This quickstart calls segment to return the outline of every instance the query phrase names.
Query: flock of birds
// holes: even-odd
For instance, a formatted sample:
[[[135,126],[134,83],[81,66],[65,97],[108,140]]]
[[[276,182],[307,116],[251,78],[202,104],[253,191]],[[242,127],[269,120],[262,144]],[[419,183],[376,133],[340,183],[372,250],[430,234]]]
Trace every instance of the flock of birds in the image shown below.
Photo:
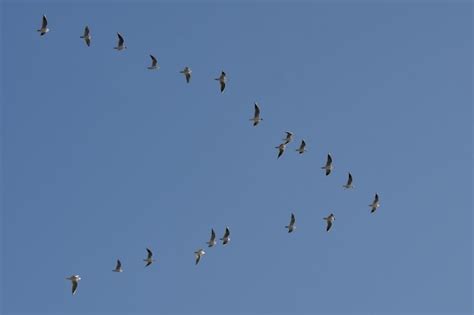
[[[277,159],[283,155],[288,145],[293,139],[294,133],[287,131],[282,143],[275,147],[278,151]],[[263,119],[260,114],[260,108],[256,102],[254,105],[254,116],[249,119],[253,124],[253,126],[257,126]],[[326,176],[330,175],[333,169],[333,160],[331,154],[328,154],[325,165],[321,167],[325,172]],[[47,17],[43,14],[41,28],[37,30],[41,37],[49,32]],[[72,281],[72,294],[74,295],[77,291],[78,283],[82,278],[78,275],[73,275],[65,279]],[[219,77],[214,79],[219,82],[221,94],[225,90],[227,79],[226,73],[222,71]],[[89,48],[91,44],[92,37],[89,27],[85,26],[84,32],[81,37]],[[121,51],[127,48],[123,36],[117,32],[117,45],[114,49]],[[290,223],[285,227],[290,234],[296,229],[296,219],[294,213],[291,213]],[[332,213],[322,219],[326,221],[326,231],[330,231],[335,219],[335,215]],[[146,248],[147,256],[144,260],[146,268],[154,262],[153,253],[149,248]],[[369,206],[373,214],[380,206],[379,197],[376,193],[372,202]],[[230,228],[226,227],[223,237],[219,238],[224,246],[230,242]],[[209,248],[214,247],[217,243],[215,230],[211,228],[211,235],[209,241],[206,242]],[[196,265],[200,262],[201,258],[207,253],[201,247],[194,252]],[[180,73],[184,75],[187,83],[190,83],[192,71],[187,65]],[[151,64],[147,69],[152,70],[159,69],[158,61],[155,56],[150,55],[151,60]],[[347,182],[342,186],[346,189],[350,189],[354,188],[352,175],[349,171]],[[306,141],[303,139],[296,151],[300,154],[306,153]],[[117,259],[115,268],[111,271],[119,273],[123,272],[121,260]]]

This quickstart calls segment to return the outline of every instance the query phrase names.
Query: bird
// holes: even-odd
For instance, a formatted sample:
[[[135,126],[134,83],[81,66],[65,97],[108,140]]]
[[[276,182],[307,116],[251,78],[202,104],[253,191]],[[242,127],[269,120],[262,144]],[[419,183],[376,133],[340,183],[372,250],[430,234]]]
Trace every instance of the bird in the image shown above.
[[[79,275],[73,275],[71,276],[66,278],[66,279],[71,281],[72,283],[72,295],[75,295],[76,291],[77,291],[78,283],[81,279]]]
[[[157,60],[154,56],[150,54],[150,57],[152,61],[151,66],[150,66],[147,68],[151,70],[155,69],[159,69],[159,64],[158,66]]]
[[[327,177],[331,172],[333,170],[332,159],[332,158],[330,154],[327,155],[327,160],[325,166],[324,166],[320,168],[325,169],[325,173]]]
[[[226,74],[224,71],[221,71],[219,78],[215,78],[215,80],[219,81],[220,85],[220,89],[221,93],[223,92],[226,86],[227,79]]]
[[[326,217],[322,219],[326,220],[327,224],[326,231],[329,231],[331,228],[335,219],[334,213],[333,215],[332,213],[327,217]]]
[[[348,176],[347,183],[344,185],[343,186],[344,188],[349,189],[354,188],[353,184],[352,186],[353,179],[351,174],[349,171]]]
[[[288,131],[284,132],[286,133],[286,137],[283,139],[281,140],[283,140],[285,144],[287,144],[291,142],[293,138],[293,133]]]
[[[262,122],[263,120],[263,118],[260,118],[260,111],[259,107],[257,103],[255,103],[254,106],[254,117],[249,120],[252,121],[253,121],[253,126],[257,126],[261,120]]]
[[[39,32],[40,32],[40,36],[42,36],[49,32],[50,30],[47,26],[48,22],[46,17],[44,14],[42,17],[42,23],[41,28],[36,31]]]
[[[230,231],[228,227],[226,227],[225,232],[223,237],[219,239],[223,241],[223,245],[226,245],[230,240]]]
[[[379,198],[378,194],[376,193],[374,197],[374,198],[373,202],[368,206],[371,207],[371,213],[374,213],[377,209],[378,208],[380,207]]]
[[[293,232],[296,227],[295,224],[295,215],[292,213],[291,212],[291,217],[289,225],[288,225],[284,227],[288,229],[288,233],[289,233]]]
[[[214,229],[211,229],[211,236],[209,241],[205,243],[209,244],[208,245],[208,247],[212,247],[216,245],[216,235]]]
[[[153,254],[151,250],[147,248],[146,247],[147,253],[147,258],[143,260],[146,262],[145,268],[146,267],[152,264],[152,263],[156,260],[152,259]]]
[[[284,152],[286,148],[286,144],[284,143],[282,143],[278,146],[274,148],[279,149],[279,153],[278,154],[277,159],[280,158],[280,157]]]
[[[123,272],[121,261],[118,259],[117,258],[116,266],[114,270],[111,271],[115,272]]]
[[[124,44],[124,40],[121,34],[119,33],[117,33],[118,41],[117,46],[113,48],[115,49],[119,51],[120,51],[127,48]]]
[[[90,30],[88,26],[85,26],[84,32],[82,36],[80,36],[80,38],[84,39],[85,42],[88,47],[90,46],[91,40]]]
[[[305,149],[306,145],[306,144],[304,140],[302,140],[300,145],[298,149],[295,150],[300,154],[302,154],[308,150]]]
[[[206,254],[204,250],[202,249],[198,249],[198,250],[194,252],[195,256],[195,264],[196,266],[199,262],[202,256],[204,256]]]
[[[182,73],[185,75],[186,81],[187,83],[191,83],[190,82],[192,71],[187,65],[182,71],[179,72]]]

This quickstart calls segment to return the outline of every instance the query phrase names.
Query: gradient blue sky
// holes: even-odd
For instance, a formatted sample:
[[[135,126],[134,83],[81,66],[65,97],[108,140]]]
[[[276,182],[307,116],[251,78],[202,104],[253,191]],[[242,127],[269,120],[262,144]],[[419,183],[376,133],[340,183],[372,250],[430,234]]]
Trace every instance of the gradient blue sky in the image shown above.
[[[2,314],[415,314],[468,314],[472,307],[472,33],[472,3],[465,1],[384,3],[368,2],[236,2],[78,3],[6,1],[2,5],[2,260]],[[192,252],[204,246],[212,226],[220,237],[228,224],[233,236],[229,246],[212,248],[196,268]],[[287,129],[295,132],[295,140],[278,161],[275,149]],[[260,104],[264,121],[255,129],[250,124],[254,100]],[[228,73],[228,87],[222,96],[214,79],[222,69]],[[41,39],[36,31],[44,13],[49,17],[51,32]],[[328,151],[333,154],[335,171],[327,178],[321,169]],[[65,278],[75,272],[83,278],[74,297]],[[144,270],[145,247],[153,248],[158,262]],[[93,40],[90,49],[79,38],[86,23],[91,29]],[[337,219],[330,234],[325,232],[323,217],[333,211]],[[117,30],[124,35],[128,49],[122,52],[114,51]],[[380,195],[382,207],[371,216],[368,205],[377,191]],[[285,232],[291,211],[297,215],[297,231],[291,235]],[[194,70],[191,84],[187,85],[179,71],[187,64]],[[354,174],[355,190],[342,190],[348,170]],[[161,70],[147,71],[150,52],[157,56]],[[294,151],[302,137],[306,140],[309,152],[301,157]],[[111,272],[118,257],[123,261],[125,272],[119,275]]]

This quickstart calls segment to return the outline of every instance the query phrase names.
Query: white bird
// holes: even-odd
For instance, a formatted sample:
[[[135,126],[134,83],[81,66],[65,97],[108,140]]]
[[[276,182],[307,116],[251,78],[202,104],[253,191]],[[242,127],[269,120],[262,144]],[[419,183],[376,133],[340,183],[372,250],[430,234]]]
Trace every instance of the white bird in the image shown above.
[[[379,198],[378,194],[376,192],[373,202],[368,206],[371,207],[371,213],[374,213],[377,209],[378,208],[380,207]]]
[[[254,117],[249,120],[253,122],[253,126],[257,126],[261,120],[262,122],[263,120],[263,118],[260,118],[260,111],[259,107],[257,103],[255,103],[254,106]]]
[[[50,30],[47,26],[48,22],[46,17],[44,14],[42,17],[42,24],[41,28],[36,31],[39,32],[40,32],[40,36],[42,36],[49,32]]]
[[[198,250],[194,252],[195,256],[195,264],[196,266],[199,262],[202,256],[204,256],[206,254],[204,250],[202,249],[198,249]]]
[[[91,40],[92,36],[91,38],[90,30],[88,26],[85,26],[84,32],[82,36],[79,37],[83,39],[84,39],[85,42],[88,47],[90,46]]]
[[[332,159],[331,155],[329,154],[328,153],[327,158],[326,165],[320,168],[325,169],[325,173],[327,177],[331,172],[333,170]]]
[[[327,223],[326,231],[329,231],[330,230],[332,226],[334,221],[335,221],[335,217],[334,214],[331,213],[328,217],[323,218]]]
[[[220,78],[215,78],[215,80],[219,81],[220,85],[220,88],[221,94],[224,90],[226,85],[227,80],[226,73],[223,71],[221,71],[221,73],[219,77]]]
[[[223,241],[223,245],[226,245],[230,240],[230,231],[228,227],[226,227],[225,232],[223,237],[219,239]]]
[[[293,133],[288,131],[284,132],[286,133],[286,137],[283,139],[281,140],[283,140],[285,144],[287,144],[291,142],[293,138]]]
[[[78,283],[81,279],[79,275],[72,275],[71,277],[67,277],[66,279],[71,281],[72,283],[72,293],[74,296],[77,290],[78,284]]]
[[[184,74],[186,79],[186,82],[189,83],[190,83],[190,82],[192,71],[187,65],[184,69],[185,70],[180,71],[180,73]]]
[[[159,69],[159,64],[158,66],[157,60],[154,56],[150,54],[150,57],[152,61],[151,66],[150,66],[147,68],[151,70],[155,69]]]
[[[119,33],[117,33],[118,40],[117,45],[117,46],[113,48],[119,51],[120,51],[127,48],[124,43],[124,41],[123,36]]]
[[[295,216],[292,212],[290,222],[288,226],[286,226],[284,227],[288,229],[288,233],[289,233],[293,232],[296,227],[295,224]]]
[[[216,245],[216,235],[214,229],[211,229],[211,235],[210,240],[205,244],[208,244],[208,247],[212,247]]]
[[[111,271],[115,272],[123,272],[121,261],[118,259],[117,258],[116,266],[114,270]]]
[[[354,188],[353,183],[352,185],[353,179],[351,174],[349,171],[348,176],[347,183],[344,185],[343,186],[344,188],[349,189]]]
[[[285,143],[281,143],[279,146],[275,147],[275,148],[279,150],[279,152],[277,158],[277,159],[280,158],[280,157],[284,152],[286,148],[286,144]]]
[[[152,263],[156,260],[152,258],[153,254],[151,250],[147,248],[146,247],[147,253],[147,258],[143,260],[146,262],[145,268],[146,267],[152,264]]]
[[[305,149],[306,145],[306,144],[304,140],[302,140],[300,145],[298,149],[295,150],[300,154],[302,154],[308,150]]]

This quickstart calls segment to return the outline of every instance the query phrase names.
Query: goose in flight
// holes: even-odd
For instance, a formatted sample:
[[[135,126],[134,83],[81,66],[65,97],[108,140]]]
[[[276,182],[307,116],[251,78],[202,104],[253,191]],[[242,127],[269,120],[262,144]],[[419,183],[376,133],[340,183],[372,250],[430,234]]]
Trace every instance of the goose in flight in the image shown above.
[[[304,140],[302,140],[300,145],[298,149],[295,150],[300,154],[302,154],[308,150],[305,149],[306,145],[306,144]]]
[[[335,219],[335,218],[334,214],[331,213],[328,217],[322,218],[327,222],[326,231],[329,231],[331,228]]]
[[[374,198],[373,202],[368,206],[371,207],[371,213],[374,213],[377,209],[378,208],[380,207],[379,198],[378,194],[376,193],[374,197]]]
[[[195,264],[196,266],[199,262],[202,256],[204,256],[206,254],[204,250],[202,249],[198,249],[198,250],[194,252],[195,256]]]
[[[260,111],[259,107],[257,103],[255,103],[254,106],[254,117],[249,120],[253,122],[253,126],[257,126],[261,120],[262,122],[263,120],[263,118],[260,118]]]
[[[72,295],[75,295],[76,291],[77,291],[78,283],[81,279],[79,275],[73,275],[71,276],[66,278],[66,279],[71,281],[72,285]]]
[[[154,56],[150,54],[150,57],[152,61],[151,65],[147,68],[149,69],[152,70],[156,69],[159,69],[159,64],[158,66],[157,60]]]
[[[291,142],[293,138],[293,133],[288,131],[284,132],[286,133],[286,137],[283,139],[281,140],[283,140],[285,144],[287,144]]]
[[[211,229],[211,235],[210,240],[205,244],[208,244],[208,247],[212,247],[216,245],[216,235],[214,229]]]
[[[286,144],[285,143],[281,143],[279,146],[275,147],[275,148],[279,150],[279,152],[277,158],[277,159],[281,157],[281,156],[284,152],[286,148]]]
[[[327,155],[327,160],[325,166],[321,167],[321,168],[325,170],[325,173],[327,177],[331,172],[333,170],[332,159],[332,158],[330,154]]]
[[[215,80],[219,81],[220,85],[220,89],[221,93],[223,92],[226,86],[227,79],[226,74],[224,71],[221,71],[219,78],[215,78]]]
[[[288,226],[286,226],[284,227],[288,229],[288,233],[289,233],[293,232],[296,227],[295,224],[295,216],[292,212],[290,222]]]
[[[219,239],[223,241],[223,245],[226,245],[230,240],[230,231],[228,227],[226,227],[225,232],[223,237]]]
[[[117,258],[116,266],[114,270],[111,271],[115,272],[123,272],[121,261],[118,259]]]
[[[41,28],[36,31],[39,32],[40,32],[40,36],[42,36],[49,32],[50,30],[47,26],[48,22],[46,17],[44,14],[42,17],[42,23]]]
[[[343,186],[344,188],[349,189],[354,188],[353,183],[352,185],[353,179],[351,174],[349,171],[348,176],[347,183],[344,185]]]
[[[80,38],[84,39],[85,42],[88,47],[90,46],[91,40],[90,30],[88,26],[85,26],[84,32],[82,36],[80,36]]]
[[[119,51],[120,51],[127,48],[124,43],[124,39],[122,35],[119,33],[117,33],[118,40],[117,45],[117,46],[113,48]]]
[[[185,70],[180,71],[180,73],[184,74],[186,79],[186,82],[189,83],[190,83],[190,82],[192,71],[187,65],[184,69]]]
[[[152,264],[152,263],[156,260],[152,258],[153,254],[151,250],[147,248],[146,247],[147,253],[147,258],[143,260],[146,262],[145,268],[146,267]]]

